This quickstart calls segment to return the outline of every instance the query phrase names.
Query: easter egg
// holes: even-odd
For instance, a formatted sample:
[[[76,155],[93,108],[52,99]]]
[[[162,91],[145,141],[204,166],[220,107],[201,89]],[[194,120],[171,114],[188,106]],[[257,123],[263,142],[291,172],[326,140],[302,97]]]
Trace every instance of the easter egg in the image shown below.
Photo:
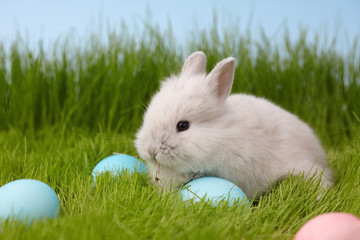
[[[107,157],[99,162],[94,168],[92,172],[92,174],[95,180],[95,176],[102,173],[109,172],[114,176],[121,173],[121,172],[125,170],[129,172],[129,173],[138,172],[143,173],[141,172],[146,172],[146,165],[136,158],[125,154],[118,154]]]
[[[224,200],[228,200],[229,207],[240,202],[248,206],[249,203],[244,193],[238,186],[231,182],[227,180],[221,178],[213,177],[201,177],[193,180],[189,182],[180,190],[180,194],[184,201],[193,200],[191,201],[197,202],[204,198],[211,201],[214,206],[219,202]]]
[[[347,213],[339,212],[334,212],[330,213],[326,213],[315,217],[310,220],[303,225],[296,234],[294,240],[346,240],[356,240],[360,239],[360,219],[353,215]]]
[[[59,216],[60,210],[60,205],[58,197],[52,188],[46,184],[40,181],[29,179],[22,179],[10,182],[4,185],[0,189],[0,219],[14,219],[22,221],[31,220],[38,220],[48,218],[55,218]]]

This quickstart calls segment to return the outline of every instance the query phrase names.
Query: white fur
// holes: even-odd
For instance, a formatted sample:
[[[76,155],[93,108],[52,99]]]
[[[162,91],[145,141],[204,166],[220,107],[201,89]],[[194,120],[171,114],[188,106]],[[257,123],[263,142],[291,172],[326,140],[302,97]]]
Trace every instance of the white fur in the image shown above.
[[[135,144],[139,154],[146,162],[152,180],[159,179],[160,186],[179,186],[194,178],[201,176],[217,176],[236,183],[245,193],[249,197],[255,197],[267,191],[271,185],[288,177],[290,173],[296,174],[303,172],[312,176],[316,171],[325,173],[322,180],[326,187],[331,184],[332,174],[328,167],[325,154],[317,138],[311,128],[292,114],[264,99],[244,94],[234,94],[229,96],[233,80],[235,65],[235,58],[227,58],[217,64],[208,76],[205,71],[206,58],[203,52],[195,52],[186,61],[179,76],[173,76],[163,82],[160,90],[153,98],[144,116],[143,124],[137,134]],[[178,133],[176,126],[180,120],[186,120],[190,122],[190,129]],[[161,171],[156,171],[159,163]]]

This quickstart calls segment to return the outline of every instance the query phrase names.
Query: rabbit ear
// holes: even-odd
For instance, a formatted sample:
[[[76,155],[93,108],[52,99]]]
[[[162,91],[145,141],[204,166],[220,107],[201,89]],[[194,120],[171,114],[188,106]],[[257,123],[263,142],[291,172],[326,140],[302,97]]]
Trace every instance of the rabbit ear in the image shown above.
[[[233,57],[229,57],[219,62],[206,78],[207,83],[210,88],[215,94],[218,98],[222,99],[226,99],[229,95],[231,91],[234,76],[235,64],[235,60]]]
[[[181,75],[185,74],[189,76],[201,74],[206,74],[206,61],[207,61],[206,57],[204,53],[200,51],[196,52],[195,52],[188,57],[183,66],[182,69]]]

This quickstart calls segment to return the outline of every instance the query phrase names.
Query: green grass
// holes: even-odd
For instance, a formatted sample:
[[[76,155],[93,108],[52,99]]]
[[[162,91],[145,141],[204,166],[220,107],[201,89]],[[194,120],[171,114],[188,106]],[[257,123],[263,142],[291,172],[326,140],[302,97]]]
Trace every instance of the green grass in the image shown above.
[[[208,72],[223,57],[234,56],[237,62],[233,92],[245,92],[265,97],[296,114],[313,126],[325,144],[340,144],[346,139],[352,139],[360,129],[356,116],[360,116],[360,54],[356,39],[353,48],[346,57],[338,54],[333,46],[322,46],[320,40],[308,41],[304,31],[299,39],[291,43],[289,35],[285,35],[283,42],[277,45],[265,36],[260,42],[238,33],[233,28],[220,35],[215,27],[207,31],[198,31],[192,34],[192,40],[183,47],[178,46],[171,33],[165,33],[148,26],[141,37],[132,36],[125,28],[118,33],[111,33],[106,44],[94,36],[83,42],[83,46],[72,46],[71,39],[60,41],[50,50],[45,51],[40,43],[37,51],[28,48],[26,43],[21,39],[14,42],[10,50],[6,50],[0,43],[0,130],[6,130],[12,127],[25,131],[33,132],[42,127],[56,125],[64,129],[72,126],[87,128],[91,131],[105,130],[114,132],[133,133],[139,126],[144,109],[153,93],[158,89],[159,81],[173,73],[179,73],[185,57],[194,50],[203,50],[208,56]]]
[[[256,206],[246,208],[221,206],[215,208],[205,202],[188,206],[178,199],[177,192],[162,192],[147,183],[146,177],[141,174],[120,176],[113,181],[108,175],[98,179],[96,189],[92,188],[91,170],[100,159],[111,154],[115,150],[136,156],[135,150],[131,143],[132,136],[99,133],[95,134],[79,131],[73,131],[61,136],[57,133],[43,131],[30,137],[15,130],[0,133],[0,156],[1,174],[0,185],[19,178],[34,178],[49,184],[57,193],[61,203],[61,215],[58,219],[35,223],[27,227],[23,223],[8,222],[2,223],[3,232],[0,236],[6,239],[170,239],[242,239],[290,239],[303,223],[320,213],[332,211],[345,211],[360,216],[360,161],[360,145],[358,141],[340,150],[329,150],[329,158],[338,182],[334,188],[324,192],[318,203],[316,199],[321,192],[315,180],[305,182],[299,177],[292,177],[277,186],[268,194],[261,198]]]
[[[72,46],[69,39],[54,45],[52,51],[45,51],[40,45],[37,51],[31,49],[19,38],[8,51],[0,44],[0,186],[17,179],[32,178],[45,182],[55,190],[61,202],[61,214],[58,219],[35,223],[30,225],[8,221],[0,222],[0,239],[234,239],[291,239],[304,222],[321,213],[333,211],[345,211],[360,216],[360,60],[356,39],[352,52],[345,56],[338,54],[333,45],[323,47],[319,40],[307,41],[306,32],[294,43],[285,34],[283,43],[276,45],[265,36],[259,43],[230,29],[220,34],[216,27],[206,31],[196,31],[186,46],[179,47],[171,33],[163,33],[152,27],[147,27],[140,38],[136,38],[125,29],[118,33],[111,33],[106,44],[92,36],[83,45],[87,47]],[[91,171],[98,161],[114,152],[120,152],[137,156],[133,143],[135,130],[139,127],[146,104],[159,86],[159,80],[173,73],[179,72],[184,59],[192,50],[202,50],[208,55],[208,72],[220,59],[232,55],[238,60],[233,92],[245,92],[265,97],[298,115],[312,126],[324,144],[337,182],[333,188],[323,193],[315,178],[305,183],[301,177],[292,177],[279,184],[252,206],[245,208],[221,206],[213,208],[209,203],[203,202],[193,205],[188,205],[179,200],[177,192],[161,192],[147,182],[147,177],[141,174],[131,175],[126,174],[113,180],[107,175],[98,180],[96,188],[92,188]],[[322,193],[321,200],[315,200]]]

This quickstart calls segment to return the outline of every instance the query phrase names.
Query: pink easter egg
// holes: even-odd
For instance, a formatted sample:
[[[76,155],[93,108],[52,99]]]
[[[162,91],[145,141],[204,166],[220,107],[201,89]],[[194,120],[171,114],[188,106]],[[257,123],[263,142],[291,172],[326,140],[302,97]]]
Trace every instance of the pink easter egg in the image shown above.
[[[303,225],[296,234],[294,240],[360,240],[360,219],[353,215],[347,213],[337,212],[333,213],[326,213],[315,217],[310,220]]]

